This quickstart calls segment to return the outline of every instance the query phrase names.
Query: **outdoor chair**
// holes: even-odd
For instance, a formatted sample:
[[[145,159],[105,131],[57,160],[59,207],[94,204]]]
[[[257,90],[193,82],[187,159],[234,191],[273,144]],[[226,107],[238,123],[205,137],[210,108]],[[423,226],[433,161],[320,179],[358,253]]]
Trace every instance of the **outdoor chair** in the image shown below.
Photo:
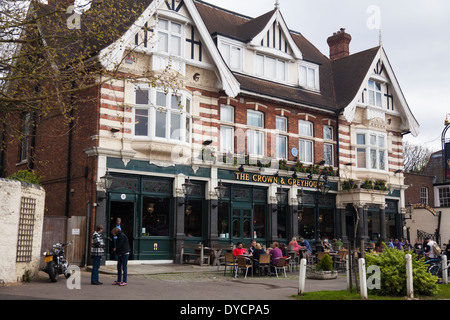
[[[227,266],[232,268],[236,268],[237,267],[237,263],[235,261],[233,254],[231,253],[226,252],[225,254],[225,258],[224,265],[225,266],[224,271],[224,275],[225,277],[226,273]]]
[[[277,265],[274,266],[275,272],[278,279],[278,270],[282,269],[284,272],[285,277],[287,277],[286,272],[286,259],[284,258],[279,258]]]
[[[239,270],[243,270],[244,269],[246,270],[245,274],[245,278],[247,277],[248,269],[252,267],[252,265],[248,263],[247,264],[247,259],[244,257],[238,257],[237,260],[237,265],[235,273],[235,278],[237,277]]]
[[[293,252],[290,252],[289,254],[290,258],[288,262],[289,262],[289,268],[291,272],[293,271],[295,267],[299,267],[299,255],[297,251]]]
[[[266,254],[262,254],[264,255],[260,255],[258,269],[259,274],[261,277],[262,271],[262,270],[267,268],[267,269],[270,274],[270,255]]]

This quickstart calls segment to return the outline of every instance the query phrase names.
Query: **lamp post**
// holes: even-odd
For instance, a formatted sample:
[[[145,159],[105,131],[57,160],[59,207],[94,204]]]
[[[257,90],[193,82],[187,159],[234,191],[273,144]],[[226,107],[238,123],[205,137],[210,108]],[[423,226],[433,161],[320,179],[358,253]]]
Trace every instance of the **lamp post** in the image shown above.
[[[101,184],[102,187],[108,192],[111,187],[114,180],[114,178],[109,172],[107,168],[106,174],[100,178]]]
[[[322,169],[319,176],[317,180],[317,184],[316,191],[314,195],[315,205],[315,243],[316,249],[318,248],[320,241],[320,225],[319,204],[319,196],[322,195],[326,195],[331,187],[328,184],[328,178],[327,173],[326,171]],[[308,176],[308,177],[311,181],[313,179],[312,175],[311,171]],[[320,165],[324,165],[326,160],[322,160],[319,164]],[[321,182],[321,178],[323,181],[322,185]]]

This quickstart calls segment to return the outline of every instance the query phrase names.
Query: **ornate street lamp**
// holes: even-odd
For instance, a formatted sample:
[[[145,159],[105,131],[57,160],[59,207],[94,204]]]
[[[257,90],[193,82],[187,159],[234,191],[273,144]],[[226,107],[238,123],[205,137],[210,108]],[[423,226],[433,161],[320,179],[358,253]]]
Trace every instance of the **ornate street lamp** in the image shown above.
[[[195,185],[194,184],[190,182],[190,178],[188,177],[187,183],[186,181],[182,186],[183,190],[183,194],[184,192],[185,196],[187,196],[191,195],[193,193]]]
[[[280,204],[285,203],[287,195],[287,193],[280,187],[278,187],[278,191],[276,193],[277,200],[278,204]]]
[[[227,190],[227,187],[224,186],[221,180],[220,180],[218,185],[219,186],[215,187],[215,191],[218,197],[219,201],[224,198],[225,198]]]
[[[109,172],[107,168],[106,174],[100,178],[101,184],[102,187],[107,191],[110,189],[114,180],[114,178]]]

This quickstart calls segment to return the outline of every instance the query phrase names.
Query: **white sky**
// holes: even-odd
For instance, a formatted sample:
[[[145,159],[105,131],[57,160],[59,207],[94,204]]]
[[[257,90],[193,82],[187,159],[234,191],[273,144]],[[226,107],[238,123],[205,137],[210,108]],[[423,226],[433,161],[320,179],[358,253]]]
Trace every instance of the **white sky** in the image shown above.
[[[379,45],[379,30],[368,27],[379,21],[382,33],[382,42],[409,106],[420,125],[420,133],[417,139],[408,134],[405,139],[417,144],[423,144],[434,150],[441,150],[441,135],[444,128],[444,121],[450,109],[450,0],[369,0],[314,0],[279,0],[281,12],[289,28],[301,33],[324,54],[328,56],[329,50],[326,39],[342,27],[353,37],[349,49],[353,54]],[[273,9],[276,0],[204,0],[207,2],[226,9],[252,17],[257,17]],[[372,10],[373,6],[379,10],[379,16]],[[446,135],[450,138],[450,133]]]

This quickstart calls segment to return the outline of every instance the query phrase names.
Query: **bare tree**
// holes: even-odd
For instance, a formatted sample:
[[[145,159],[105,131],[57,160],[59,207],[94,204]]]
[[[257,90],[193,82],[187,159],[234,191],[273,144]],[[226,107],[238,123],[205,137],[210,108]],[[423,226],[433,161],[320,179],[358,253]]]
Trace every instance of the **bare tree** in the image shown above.
[[[176,73],[167,68],[164,72],[155,73],[150,70],[143,70],[138,74],[127,74],[120,72],[122,63],[140,44],[137,36],[132,48],[129,43],[119,44],[127,47],[122,60],[107,69],[102,62],[101,52],[113,43],[120,41],[122,35],[136,23],[152,1],[146,0],[123,1],[119,0],[91,0],[85,4],[88,8],[77,13],[69,0],[49,0],[47,5],[38,0],[19,1],[5,0],[0,3],[0,123],[7,124],[10,134],[20,138],[23,134],[17,115],[31,113],[36,117],[45,116],[52,112],[60,112],[68,122],[73,120],[70,115],[73,106],[70,102],[71,96],[78,95],[78,101],[84,97],[91,99],[84,92],[112,79],[128,79],[132,81],[143,81],[152,85],[176,90],[179,86]],[[151,37],[151,26],[147,26]],[[19,124],[12,129],[14,123]]]
[[[405,141],[403,144],[404,171],[404,172],[409,173],[423,173],[424,170],[433,151],[429,148],[423,145],[419,145],[415,144]]]

